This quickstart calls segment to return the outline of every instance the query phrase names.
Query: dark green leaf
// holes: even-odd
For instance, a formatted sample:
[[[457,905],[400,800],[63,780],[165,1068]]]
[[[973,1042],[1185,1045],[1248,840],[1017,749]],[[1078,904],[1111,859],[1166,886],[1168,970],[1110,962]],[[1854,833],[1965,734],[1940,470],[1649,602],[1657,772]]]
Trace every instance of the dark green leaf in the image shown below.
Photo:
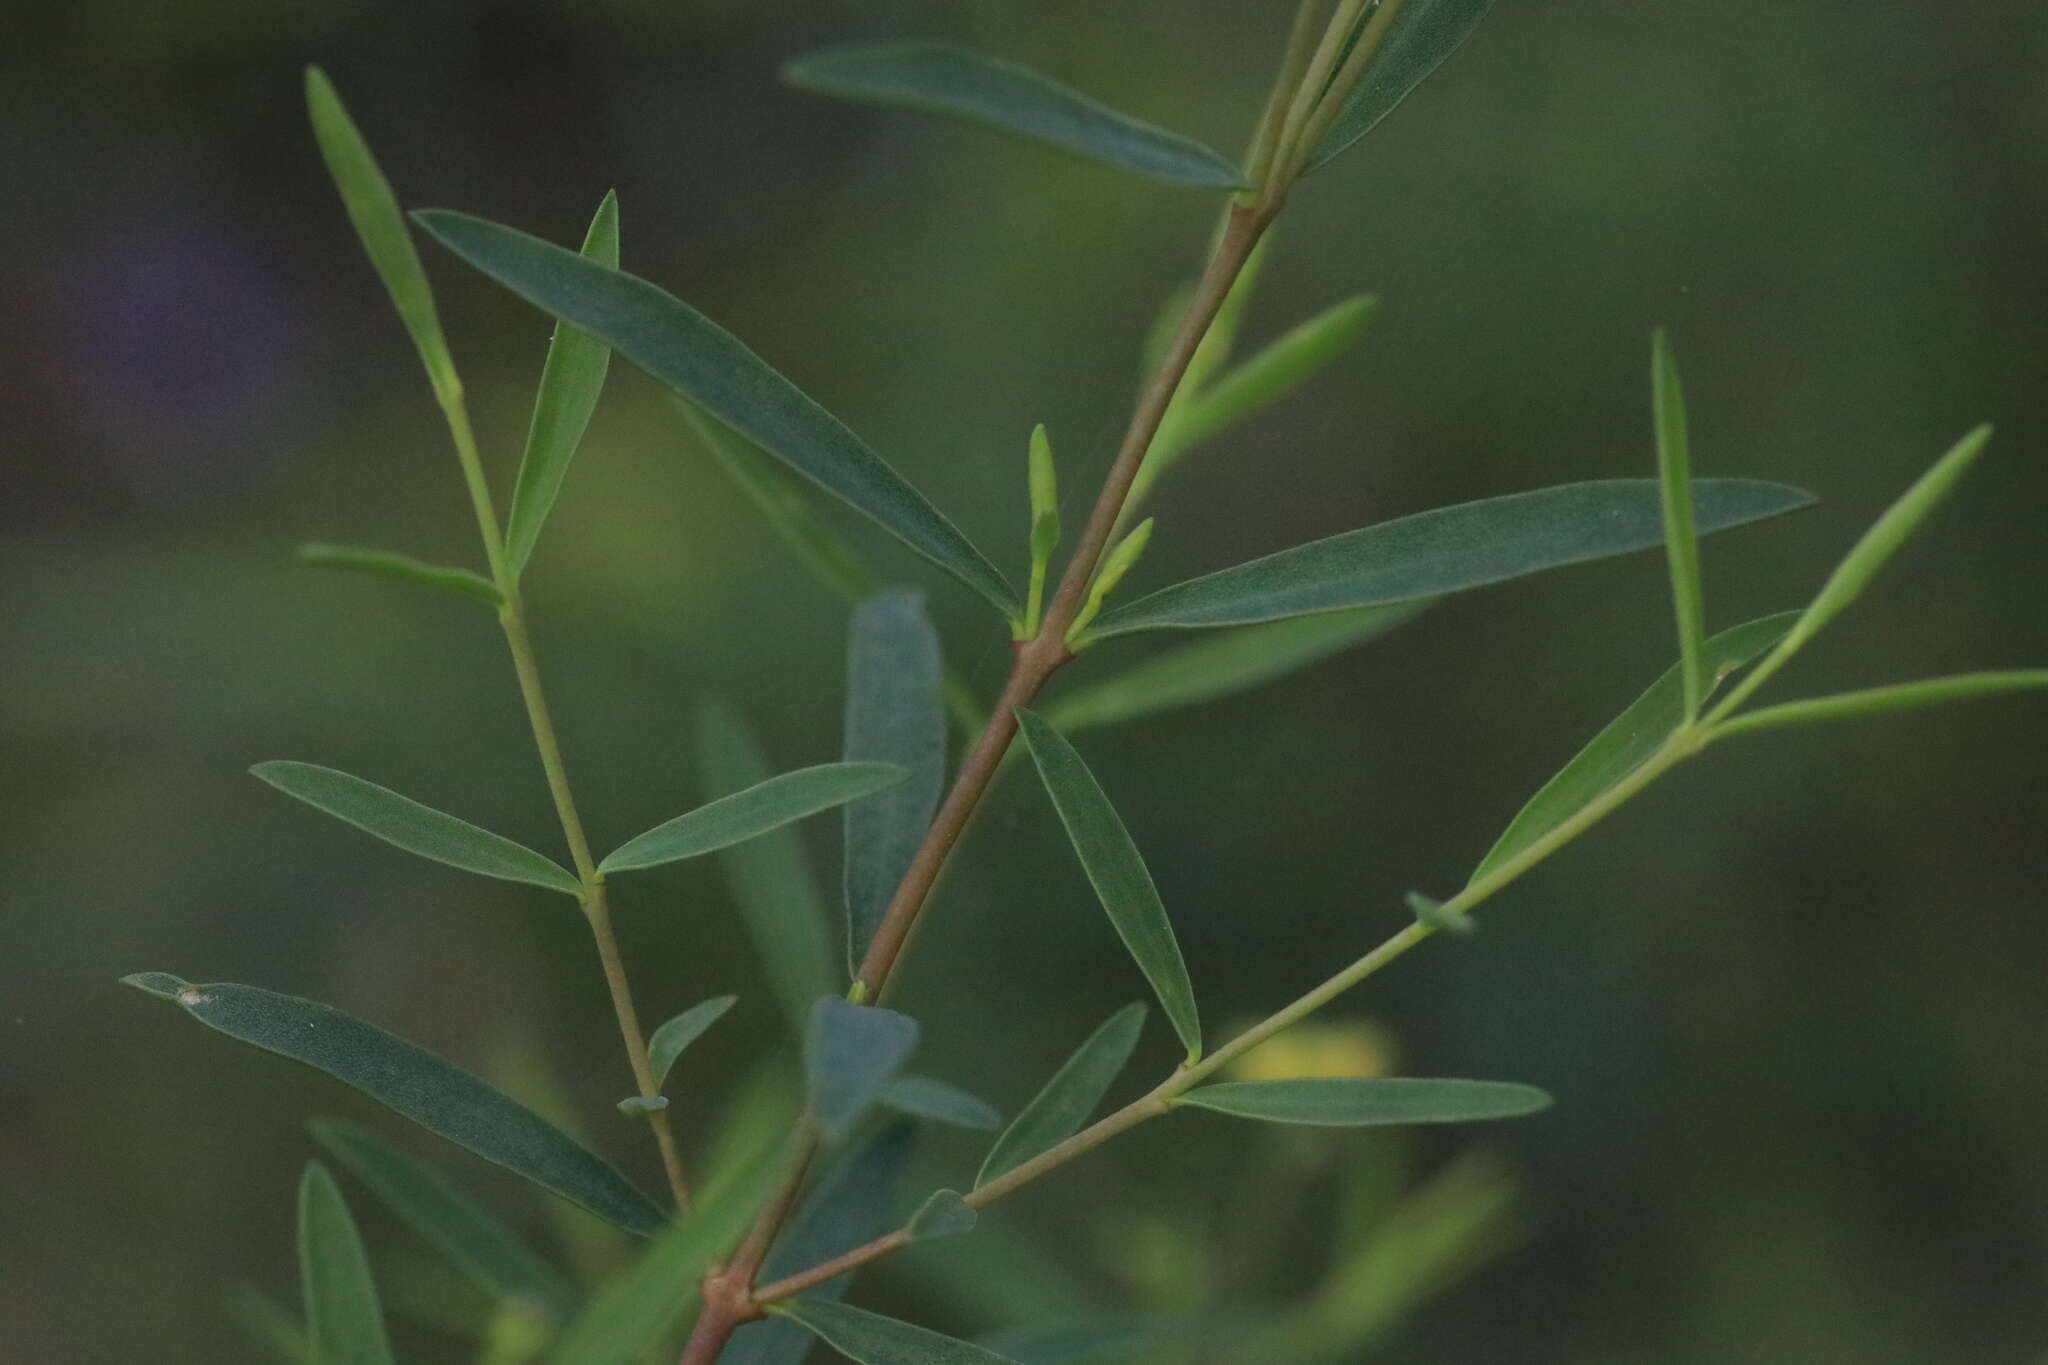
[[[1653,340],[1653,408],[1665,539],[1680,647],[1685,720],[1695,720],[1711,684],[1703,655],[1705,610],[1703,600],[1699,551],[1692,513],[1689,438],[1682,384],[1667,334],[1660,327]]]
[[[629,1230],[647,1235],[663,1225],[667,1216],[609,1164],[506,1095],[444,1059],[357,1018],[312,1001],[235,983],[190,984],[168,974],[151,972],[124,978],[124,983],[175,1002],[200,1022],[239,1040],[310,1065],[373,1097],[418,1124]]]
[[[1406,0],[1378,54],[1305,164],[1304,173],[1320,167],[1372,130],[1450,55],[1477,26],[1491,7],[1492,0]]]
[[[1033,1100],[1012,1121],[990,1150],[974,1183],[977,1189],[1004,1175],[1074,1134],[1088,1119],[1128,1060],[1142,1031],[1147,1011],[1142,1003],[1133,1003],[1110,1017],[1077,1049]]]
[[[855,972],[906,869],[923,839],[945,784],[947,726],[942,692],[940,644],[918,591],[899,588],[871,597],[854,612],[849,636],[844,756],[848,762],[892,764],[908,777],[876,795],[846,804],[844,811],[844,884],[849,972]]]
[[[1028,69],[945,43],[914,41],[846,45],[809,54],[784,66],[784,80],[797,87],[866,102],[956,117],[1060,148],[1111,167],[1171,184],[1225,190],[1248,188],[1238,167],[1218,153],[1194,141],[1124,115]]]
[[[577,1295],[570,1282],[531,1249],[494,1212],[431,1169],[399,1151],[367,1128],[337,1120],[317,1120],[311,1125],[315,1138],[359,1179],[369,1186],[416,1231],[492,1298],[524,1301],[556,1321],[565,1320],[575,1307]]]
[[[985,597],[1009,618],[1018,610],[1016,594],[1000,573],[944,516],[854,434],[721,327],[648,281],[613,270],[524,233],[458,213],[423,210],[416,220],[458,255],[545,311],[599,339],[696,403],[731,428],[870,517],[904,543]]]
[[[1118,723],[1243,692],[1291,674],[1353,645],[1368,641],[1408,621],[1434,603],[1426,599],[1326,613],[1226,630],[1161,653],[1118,674],[1060,697],[1044,708],[1046,720],[1064,733]]]
[[[1655,480],[1615,480],[1575,484],[1474,502],[1404,517],[1294,548],[1161,590],[1101,616],[1092,632],[1098,639],[1148,629],[1223,626],[1435,596],[1517,578],[1534,572],[1653,547],[1663,542],[1658,486]],[[1812,495],[1785,486],[1750,480],[1722,479],[1694,482],[1696,521],[1702,535],[1811,506]]]
[[[1102,789],[1073,746],[1040,716],[1020,706],[1017,711],[1020,729],[1068,835],[1112,923],[1156,993],[1192,1061],[1201,1055],[1200,1022],[1185,963],[1158,891],[1132,839]]]
[[[828,995],[813,1004],[805,1047],[807,1089],[813,1115],[828,1144],[842,1141],[915,1049],[919,1030],[915,1020],[894,1011],[856,1004]]]
[[[250,773],[277,789],[393,845],[432,860],[486,876],[536,885],[575,896],[582,890],[576,876],[533,850],[360,778],[329,768],[293,761],[270,761],[253,766]]]
[[[359,1231],[333,1178],[317,1161],[308,1164],[300,1186],[298,1208],[298,1246],[309,1342],[317,1365],[392,1365],[393,1358],[376,1289]]]
[[[737,996],[725,995],[706,1000],[675,1016],[659,1027],[648,1039],[648,1050],[657,1085],[664,1081],[681,1052],[697,1039],[737,1001]]]
[[[932,1194],[909,1220],[907,1230],[913,1240],[927,1240],[963,1234],[972,1230],[978,1220],[978,1213],[959,1192],[949,1189],[940,1189]]]
[[[502,606],[504,599],[490,580],[469,570],[430,564],[395,552],[320,543],[307,543],[299,547],[296,557],[305,564],[367,572],[405,582],[452,592],[481,600],[495,607]]]
[[[768,1306],[771,1312],[794,1319],[839,1352],[862,1365],[1016,1365],[989,1350],[903,1322],[827,1300],[802,1298]]]
[[[903,781],[904,771],[892,765],[875,763],[843,763],[820,765],[779,775],[672,819],[626,842],[603,859],[598,869],[606,874],[654,867],[716,851]]]
[[[841,990],[827,929],[827,913],[802,843],[794,828],[785,827],[723,850],[719,855],[776,997],[788,1018],[794,1037],[802,1039],[814,1000]],[[696,739],[703,780],[707,791],[734,791],[759,784],[770,776],[770,765],[738,713],[721,701],[706,703],[697,716]]]
[[[1684,721],[1684,696],[1681,669],[1674,666],[1603,730],[1529,800],[1475,869],[1470,880],[1477,881],[1551,831],[1640,766]],[[1788,612],[1754,621],[1713,636],[1702,645],[1702,657],[1710,688],[1772,647],[1790,631],[1801,614]]]
[[[566,324],[558,323],[544,364],[511,505],[506,532],[506,558],[515,579],[523,572],[583,437],[605,381],[610,361],[610,347]],[[620,259],[617,194],[609,192],[601,203],[587,233],[581,253],[588,259],[615,270]]]
[[[354,227],[418,351],[439,400],[445,405],[459,398],[461,389],[420,260],[392,190],[327,77],[318,67],[308,67],[305,78],[308,112],[320,150]]]
[[[1249,1118],[1281,1123],[1328,1126],[1367,1126],[1462,1122],[1519,1117],[1549,1108],[1552,1098],[1536,1087],[1512,1083],[1442,1079],[1332,1077],[1214,1084],[1196,1087],[1180,1096],[1174,1103]]]
[[[1715,738],[1763,729],[1866,717],[1891,711],[2030,690],[2048,688],[2048,670],[2013,670],[1964,674],[1885,686],[1781,704],[1733,716],[1715,727]]]
[[[905,1074],[897,1076],[883,1087],[876,1098],[879,1103],[900,1113],[948,1125],[977,1130],[994,1131],[1002,1126],[1002,1116],[983,1100],[961,1089],[925,1076]]]

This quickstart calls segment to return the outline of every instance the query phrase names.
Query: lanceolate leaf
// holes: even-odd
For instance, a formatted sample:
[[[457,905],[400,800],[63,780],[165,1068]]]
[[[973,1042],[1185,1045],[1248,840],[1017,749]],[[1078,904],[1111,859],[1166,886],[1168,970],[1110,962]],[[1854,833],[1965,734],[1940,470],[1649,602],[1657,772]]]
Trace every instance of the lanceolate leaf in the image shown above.
[[[1014,591],[996,568],[934,507],[853,433],[725,330],[651,282],[611,269],[516,230],[449,211],[422,211],[416,220],[458,255],[545,311],[598,339],[689,398],[722,422],[879,523],[882,527],[986,598],[1009,618],[1019,609]]]
[[[1327,613],[1227,630],[1169,650],[1106,679],[1059,697],[1044,708],[1045,719],[1063,733],[1118,723],[1243,692],[1288,675],[1401,625],[1433,604],[1431,598]]]
[[[844,883],[849,971],[855,973],[904,873],[926,833],[945,783],[947,726],[942,691],[942,668],[938,636],[926,615],[921,592],[900,589],[884,592],[863,603],[854,614],[849,635],[844,757],[849,762],[893,764],[908,777],[878,794],[847,804],[844,810]]]
[[[816,766],[780,775],[675,818],[628,841],[603,859],[599,871],[609,873],[642,869],[694,857],[739,843],[819,812],[903,781],[903,769],[881,763],[841,763]]]
[[[506,554],[513,577],[519,576],[528,562],[541,529],[553,507],[603,387],[610,361],[610,347],[566,324],[558,322],[542,372],[506,529]],[[615,270],[620,259],[617,194],[608,192],[591,223],[581,253],[588,259]]]
[[[1147,1011],[1142,1003],[1131,1004],[1109,1018],[1063,1065],[1036,1097],[1018,1114],[992,1147],[974,1183],[978,1189],[1073,1135],[1086,1122],[1128,1060],[1141,1034]]]
[[[270,761],[253,766],[251,773],[279,790],[391,844],[424,857],[485,876],[541,886],[575,896],[582,890],[575,875],[533,850],[372,783],[334,769],[292,761]]]
[[[518,1300],[558,1323],[574,1310],[577,1294],[568,1281],[536,1253],[489,1208],[361,1125],[335,1120],[317,1120],[311,1125],[315,1138],[443,1255],[492,1298]]]
[[[2024,691],[2048,688],[2048,670],[2011,670],[1974,673],[1896,684],[1772,706],[1736,715],[1716,725],[1715,737],[1763,729],[1861,718],[1890,711]]]
[[[356,570],[471,597],[495,607],[501,606],[504,599],[490,580],[469,570],[430,564],[396,552],[319,543],[307,543],[299,547],[296,556],[301,562],[317,566]]]
[[[1491,7],[1492,0],[1406,0],[1381,48],[1343,108],[1305,164],[1305,173],[1323,165],[1369,132],[1444,61],[1477,26]]]
[[[454,401],[462,392],[424,272],[394,194],[327,77],[318,67],[308,67],[305,79],[309,116],[324,159],[357,234],[415,344],[438,398],[445,404]]]
[[[802,1298],[770,1306],[770,1311],[797,1321],[844,1356],[863,1365],[1016,1365],[1006,1358],[984,1348],[893,1319],[827,1300]]]
[[[1185,1093],[1173,1103],[1279,1123],[1330,1126],[1369,1126],[1461,1122],[1510,1118],[1534,1113],[1549,1107],[1552,1099],[1538,1088],[1514,1083],[1462,1080],[1344,1077],[1225,1083],[1200,1086]]]
[[[1477,881],[1536,841],[1626,777],[1652,755],[1684,720],[1684,691],[1681,667],[1674,666],[1603,730],[1529,800],[1473,872],[1471,880]],[[1800,616],[1795,611],[1753,621],[1708,638],[1700,651],[1710,691],[1728,675],[1750,663],[1785,637]]]
[[[312,1001],[235,983],[192,984],[165,973],[138,973],[122,982],[179,1005],[197,1020],[236,1039],[310,1065],[371,1096],[424,1127],[635,1233],[650,1234],[666,1222],[664,1213],[609,1164],[497,1089],[440,1057],[353,1016]]]
[[[915,1049],[919,1030],[915,1020],[896,1012],[827,996],[814,1003],[805,1045],[807,1089],[814,1118],[828,1143],[842,1141]]]
[[[658,1085],[664,1080],[682,1051],[695,1041],[737,1001],[737,996],[725,995],[707,1000],[675,1016],[662,1025],[649,1037],[648,1044],[650,1062]]]
[[[962,1128],[995,1131],[1003,1125],[1001,1115],[983,1100],[961,1089],[926,1076],[903,1074],[888,1082],[877,1095],[878,1103],[907,1115]]]
[[[841,989],[827,932],[827,913],[801,840],[793,828],[785,827],[723,850],[719,855],[775,995],[789,1021],[793,1036],[802,1039],[813,1001]],[[723,702],[706,703],[697,717],[696,736],[702,779],[708,791],[735,791],[768,780],[770,766],[739,714]]]
[[[1022,707],[1017,709],[1020,730],[1073,845],[1113,925],[1150,982],[1192,1061],[1202,1053],[1199,1017],[1184,960],[1157,889],[1131,837],[1100,786],[1072,745],[1041,717]]]
[[[378,1297],[360,1234],[337,1185],[322,1165],[309,1162],[300,1186],[298,1209],[298,1245],[309,1341],[316,1365],[392,1365],[392,1354]]]
[[[1177,585],[1104,613],[1091,630],[1096,639],[1150,629],[1232,625],[1440,595],[1516,578],[1539,571],[1648,548],[1663,542],[1658,486],[1654,480],[1616,480],[1574,484],[1469,503],[1404,517],[1297,547]],[[1794,488],[1752,480],[1725,479],[1694,482],[1696,523],[1702,535],[1811,506],[1812,496]]]
[[[1207,189],[1247,189],[1240,170],[1222,155],[1192,140],[1126,116],[1026,68],[940,42],[914,41],[848,45],[806,55],[784,66],[784,80],[801,88],[876,104],[903,107],[960,118],[1070,151],[1103,164],[1167,183]]]

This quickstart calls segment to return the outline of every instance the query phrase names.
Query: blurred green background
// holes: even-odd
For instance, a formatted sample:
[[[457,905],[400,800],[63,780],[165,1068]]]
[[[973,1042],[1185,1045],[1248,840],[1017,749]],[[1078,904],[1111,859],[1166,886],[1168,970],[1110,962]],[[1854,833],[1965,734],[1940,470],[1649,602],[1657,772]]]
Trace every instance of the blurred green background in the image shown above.
[[[545,894],[471,880],[360,839],[244,776],[272,756],[332,763],[551,850],[557,838],[498,638],[485,614],[392,585],[294,568],[291,546],[320,537],[475,563],[459,481],[426,386],[324,178],[301,114],[302,64],[326,64],[407,204],[458,207],[573,241],[606,188],[620,190],[626,264],[697,302],[847,420],[1006,564],[1021,562],[1024,434],[1048,422],[1076,505],[1121,432],[1152,311],[1198,263],[1212,204],[973,131],[778,90],[781,58],[840,37],[941,33],[1040,66],[1127,109],[1234,149],[1254,114],[1291,7],[1280,0],[423,3],[87,0],[14,13],[1,55],[0,372],[8,489],[0,509],[0,1358],[17,1362],[254,1359],[225,1307],[234,1281],[292,1297],[290,1198],[310,1112],[370,1113],[324,1080],[211,1035],[113,982],[139,968],[251,982],[331,1001],[479,1068],[546,1059],[607,1151],[651,1178],[645,1142],[609,1109],[629,1085],[583,928]],[[1781,478],[1822,494],[1820,511],[1708,542],[1709,610],[1719,626],[1801,603],[1869,518],[1963,429],[1988,417],[2002,433],[1977,474],[1859,608],[1765,695],[1776,699],[1948,670],[2048,663],[2042,577],[2048,417],[2048,9],[2022,4],[1503,2],[1465,51],[1369,142],[1302,188],[1280,229],[1248,341],[1362,289],[1386,301],[1363,347],[1291,404],[1192,457],[1163,490],[1145,585],[1398,514],[1554,481],[1649,474],[1647,334],[1670,323],[1686,370],[1701,472]],[[1424,1362],[2039,1362],[2048,1350],[2047,706],[2020,699],[1741,742],[1690,767],[1502,898],[1475,942],[1438,942],[1341,1006],[1392,1028],[1413,1070],[1530,1080],[1560,1097],[1545,1117],[1422,1144],[1425,1170],[1483,1139],[1522,1171],[1522,1245],[1356,1358]],[[1525,796],[1670,661],[1662,566],[1640,556],[1464,597],[1366,648],[1258,693],[1087,737],[1083,746],[1152,860],[1212,1020],[1271,1009],[1404,922],[1404,890],[1451,891]],[[844,618],[680,431],[654,385],[620,365],[529,578],[540,647],[587,814],[602,843],[697,802],[689,714],[710,693],[738,698],[786,767],[837,753]],[[948,1270],[1018,1284],[1047,1255],[1095,1309],[1283,1301],[1315,1281],[1327,1256],[1321,1175],[1257,1203],[1278,1229],[1266,1270],[1245,1267],[1242,1188],[1292,1159],[1257,1129],[1218,1118],[1156,1124],[865,1283],[861,1299],[967,1334],[1002,1325],[1004,1305],[948,1288]],[[907,968],[901,1002],[928,1024],[922,1064],[1013,1109],[1101,1016],[1142,992],[1034,787],[1010,774],[974,829]],[[707,860],[622,888],[620,922],[650,1016],[730,988],[744,1003],[687,1062],[706,1102],[677,1109],[698,1147],[729,1076],[786,1048],[717,867]],[[549,328],[512,297],[424,247],[503,494]],[[1006,651],[972,601],[935,579],[932,603],[958,665],[992,689]],[[941,1180],[971,1171],[972,1141],[938,1136],[919,1159]],[[450,1150],[446,1168],[532,1213],[519,1189]],[[373,1213],[371,1237],[398,1278],[417,1246]],[[412,1359],[465,1359],[447,1335],[408,1327]],[[1155,1027],[1127,1084],[1173,1059]],[[831,881],[837,822],[805,831]],[[892,573],[924,583],[924,567],[874,540]]]

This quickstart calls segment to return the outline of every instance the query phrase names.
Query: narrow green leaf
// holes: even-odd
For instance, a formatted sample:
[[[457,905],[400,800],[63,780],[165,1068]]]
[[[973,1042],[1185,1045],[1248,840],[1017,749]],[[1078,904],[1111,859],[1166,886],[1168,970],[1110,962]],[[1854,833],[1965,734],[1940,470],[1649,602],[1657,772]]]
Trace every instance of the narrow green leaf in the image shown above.
[[[1491,7],[1492,0],[1408,0],[1367,72],[1304,165],[1304,173],[1317,169],[1367,134],[1443,63],[1477,26]]]
[[[1043,708],[1047,721],[1063,733],[1114,724],[1247,691],[1293,673],[1349,647],[1372,639],[1413,618],[1434,603],[1425,599],[1325,613],[1222,631],[1161,653],[1118,674],[1068,693]]]
[[[297,548],[296,559],[305,564],[367,572],[405,582],[451,592],[481,600],[494,607],[503,606],[502,596],[488,578],[468,570],[431,564],[396,552],[320,543],[306,543]]]
[[[959,1192],[949,1189],[939,1189],[929,1197],[908,1222],[907,1229],[913,1240],[927,1240],[963,1234],[972,1230],[978,1220],[978,1213]]]
[[[737,996],[727,995],[708,999],[675,1016],[656,1029],[648,1041],[649,1059],[658,1085],[664,1081],[681,1053],[737,1002]]]
[[[1684,694],[1680,668],[1674,666],[1581,750],[1531,798],[1476,867],[1470,880],[1477,881],[1549,832],[1626,777],[1652,755],[1684,721]],[[1712,687],[1765,652],[1788,634],[1800,613],[1790,612],[1759,619],[1713,636],[1703,643],[1702,658]]]
[[[955,117],[1059,148],[1111,167],[1170,184],[1223,191],[1248,188],[1237,165],[1202,144],[1129,117],[1029,69],[941,42],[913,41],[854,44],[826,49],[791,61],[783,68],[784,81],[796,87],[864,102]]]
[[[663,1226],[667,1216],[612,1166],[506,1095],[444,1059],[364,1021],[320,1003],[235,983],[190,984],[166,973],[140,973],[123,982],[181,1005],[193,1018],[233,1038],[312,1066],[377,1100],[420,1125],[630,1231],[647,1234]]]
[[[1122,580],[1143,556],[1156,522],[1149,516],[1114,545],[1102,559],[1089,588],[1085,603],[1066,631],[1065,639],[1069,646],[1079,649],[1088,642],[1088,629]]]
[[[446,405],[460,395],[461,388],[421,263],[392,190],[326,75],[317,67],[307,67],[305,78],[308,112],[320,150],[363,247],[386,288],[417,349],[439,400]]]
[[[332,1176],[317,1162],[310,1162],[300,1183],[298,1207],[298,1247],[309,1340],[316,1365],[392,1365],[393,1359],[380,1303],[359,1231]]]
[[[1365,1126],[1463,1122],[1521,1117],[1550,1107],[1551,1097],[1536,1087],[1513,1083],[1439,1079],[1338,1077],[1223,1083],[1195,1087],[1174,1100],[1175,1106],[1191,1106],[1242,1117],[1282,1123],[1329,1126]]]
[[[600,340],[763,449],[876,521],[885,530],[986,598],[1009,618],[1019,609],[1015,593],[1002,575],[938,510],[855,435],[728,332],[657,286],[515,230],[459,213],[422,210],[415,219],[457,255],[538,307]]]
[[[1684,720],[1696,720],[1710,685],[1704,653],[1705,619],[1698,542],[1693,518],[1688,427],[1681,380],[1667,334],[1661,327],[1654,333],[1652,370],[1654,419],[1662,514],[1680,648]]]
[[[846,911],[848,972],[855,974],[904,874],[925,836],[945,784],[947,730],[939,639],[924,609],[923,592],[896,588],[861,603],[852,617],[847,652],[847,695],[844,714],[844,758],[848,763],[889,764],[907,776],[882,792],[845,805],[843,894]]]
[[[1980,425],[1959,441],[1876,521],[1836,568],[1790,634],[1788,650],[1808,641],[1860,596],[1868,584],[1952,490],[1983,451],[1993,434],[1990,425]]]
[[[1185,963],[1157,889],[1132,839],[1097,781],[1072,745],[1040,716],[1020,706],[1016,712],[1022,734],[1068,835],[1112,923],[1156,993],[1192,1061],[1202,1054],[1199,1018]]]
[[[919,1031],[916,1021],[895,1011],[856,1004],[828,995],[813,1004],[805,1045],[807,1090],[813,1115],[827,1143],[842,1141],[915,1049]]]
[[[820,812],[904,781],[904,771],[894,765],[874,763],[840,763],[819,765],[779,775],[674,818],[626,842],[603,859],[598,870],[608,873],[643,869],[694,857],[736,844]]]
[[[1185,452],[1286,398],[1360,340],[1378,308],[1377,297],[1364,295],[1339,303],[1294,328],[1229,371],[1178,409],[1175,420],[1163,427],[1146,457],[1147,466],[1157,466],[1160,474]]]
[[[2048,688],[2048,670],[2014,670],[1972,673],[1884,686],[1772,706],[1737,715],[1715,726],[1714,738],[1764,729],[1861,718],[1891,711],[2030,690]]]
[[[1133,1003],[1110,1017],[1069,1058],[1033,1100],[1021,1110],[993,1145],[975,1181],[977,1190],[1061,1142],[1081,1128],[1128,1061],[1142,1031],[1147,1012],[1143,1003]]]
[[[577,1293],[567,1279],[535,1252],[491,1210],[429,1167],[412,1159],[367,1128],[349,1122],[322,1119],[310,1125],[317,1141],[379,1196],[424,1239],[492,1298],[522,1301],[557,1322],[566,1320],[576,1305]]]
[[[826,1174],[770,1252],[759,1278],[767,1282],[798,1273],[861,1245],[888,1230],[895,1194],[914,1146],[912,1125],[898,1122],[885,1127]],[[721,1355],[718,1365],[800,1365],[814,1349],[814,1339],[793,1321],[771,1318],[741,1328]],[[805,1291],[812,1301],[842,1297],[855,1278],[850,1272]]]
[[[680,396],[673,400],[696,438],[818,581],[853,605],[880,591],[883,581],[866,557],[840,532],[819,515],[809,496],[773,458]]]
[[[1443,508],[1397,519],[1300,546],[1170,587],[1105,613],[1091,632],[1098,639],[1149,629],[1224,626],[1442,595],[1521,577],[1535,572],[1649,548],[1663,542],[1658,486],[1654,480],[1611,480],[1566,485]],[[1695,481],[1695,519],[1703,535],[1811,506],[1811,494],[1781,485],[1739,478]]]
[[[959,1088],[926,1076],[903,1074],[888,1082],[876,1096],[880,1104],[904,1114],[948,1125],[975,1130],[994,1131],[1002,1127],[1001,1114],[983,1100]]]
[[[770,1312],[794,1319],[836,1350],[861,1365],[1016,1365],[1006,1358],[984,1348],[893,1319],[831,1301],[803,1298],[769,1305]]]
[[[567,324],[558,323],[543,367],[506,527],[506,557],[514,578],[523,573],[541,529],[553,507],[602,390],[610,363],[610,347]],[[615,270],[620,260],[617,193],[611,192],[602,200],[583,243],[583,257]]]
[[[582,890],[575,875],[533,850],[360,778],[329,768],[292,761],[269,761],[252,766],[251,773],[273,787],[393,845],[426,858],[489,877],[532,884],[576,896]]]
[[[776,997],[788,1018],[793,1036],[802,1039],[814,1000],[841,990],[828,933],[826,909],[800,837],[787,826],[721,851],[720,859]],[[702,779],[708,791],[736,791],[768,780],[771,766],[740,715],[724,702],[712,701],[700,708],[695,729]]]
[[[723,1183],[707,1191],[689,1217],[674,1222],[656,1237],[633,1266],[607,1281],[565,1331],[548,1357],[549,1365],[632,1365],[695,1306],[703,1275],[714,1260],[732,1250],[766,1196],[778,1165],[772,1147],[759,1155]]]

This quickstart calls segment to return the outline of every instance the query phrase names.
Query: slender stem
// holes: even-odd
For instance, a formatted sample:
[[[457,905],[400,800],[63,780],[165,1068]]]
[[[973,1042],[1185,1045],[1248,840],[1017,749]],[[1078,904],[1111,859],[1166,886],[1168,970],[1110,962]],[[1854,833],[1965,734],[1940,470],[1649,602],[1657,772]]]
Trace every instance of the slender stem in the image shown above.
[[[1280,69],[1270,93],[1246,162],[1246,180],[1255,187],[1265,186],[1278,147],[1287,112],[1313,54],[1316,39],[1315,22],[1321,7],[1321,0],[1301,0],[1292,26]]]
[[[1281,184],[1288,184],[1298,177],[1302,169],[1342,110],[1374,59],[1402,5],[1402,0],[1380,0],[1377,10],[1366,24],[1313,112],[1280,157]]]

